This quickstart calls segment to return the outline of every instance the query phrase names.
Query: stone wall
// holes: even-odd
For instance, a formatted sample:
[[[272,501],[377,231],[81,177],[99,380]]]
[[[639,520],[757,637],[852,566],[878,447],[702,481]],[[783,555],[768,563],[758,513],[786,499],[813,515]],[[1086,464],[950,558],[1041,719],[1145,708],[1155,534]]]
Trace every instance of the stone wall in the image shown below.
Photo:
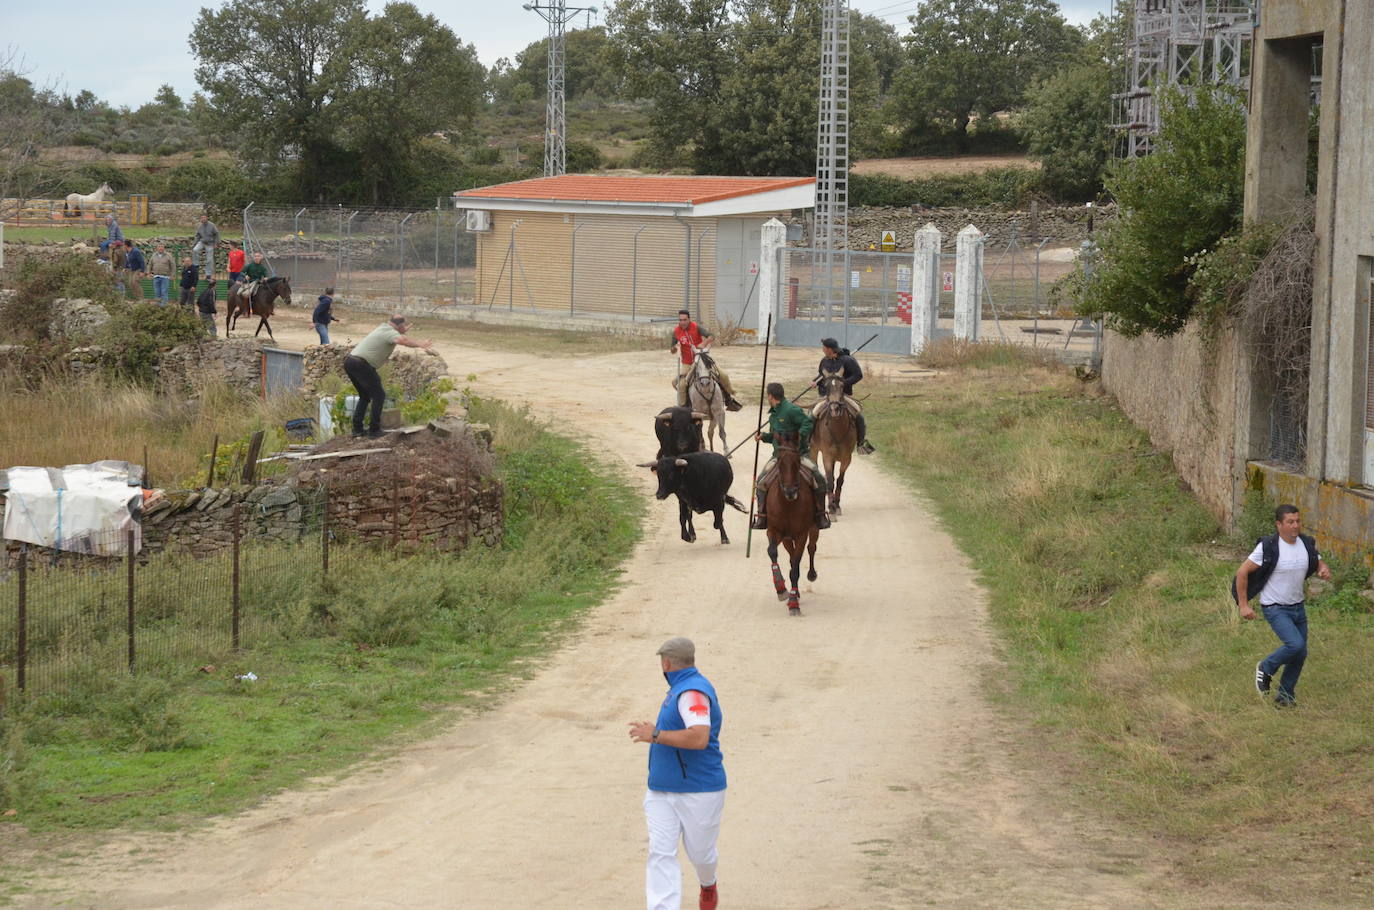
[[[253,340],[207,338],[175,347],[163,354],[157,367],[159,377],[166,387],[193,395],[208,382],[224,382],[237,389],[259,393],[263,381],[261,347],[266,343]]]
[[[987,235],[989,244],[1006,243],[1015,233],[1024,245],[1033,247],[1045,238],[1058,245],[1077,245],[1087,238],[1090,217],[1095,230],[1116,216],[1115,204],[1099,207],[1043,205],[1028,211],[1012,211],[993,209],[890,207],[863,207],[850,209],[850,249],[863,250],[871,243],[880,244],[882,230],[896,230],[897,251],[912,252],[915,233],[928,222],[933,223],[946,235],[946,242],[952,247],[954,235],[970,223]]]
[[[386,367],[390,381],[399,385],[409,398],[419,394],[429,385],[447,374],[447,364],[441,356],[398,347]],[[302,374],[302,391],[308,396],[317,395],[326,376],[345,377],[342,362],[351,352],[354,346],[339,344],[306,346]]]
[[[1241,490],[1243,462],[1237,460],[1236,440],[1238,339],[1235,333],[1224,333],[1210,342],[1193,326],[1171,339],[1148,337],[1129,339],[1112,332],[1105,332],[1101,379],[1106,390],[1115,396],[1126,416],[1147,432],[1154,446],[1169,450],[1178,473],[1209,510],[1226,525],[1232,524]]]

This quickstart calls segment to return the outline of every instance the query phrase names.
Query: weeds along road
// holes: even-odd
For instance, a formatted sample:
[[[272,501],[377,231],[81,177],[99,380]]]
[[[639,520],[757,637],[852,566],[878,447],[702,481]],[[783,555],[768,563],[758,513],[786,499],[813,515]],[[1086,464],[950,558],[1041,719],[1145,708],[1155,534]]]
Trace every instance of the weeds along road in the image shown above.
[[[460,717],[445,734],[409,747],[378,765],[316,789],[284,794],[207,830],[159,839],[123,837],[67,883],[76,905],[106,908],[511,908],[642,907],[646,747],[628,742],[626,722],[654,717],[665,687],[654,652],[661,640],[681,633],[697,641],[699,663],[720,691],[726,719],[722,739],[730,785],[720,842],[722,906],[733,908],[1128,908],[1169,906],[1154,859],[1135,842],[1065,808],[1016,749],[1016,731],[984,701],[982,684],[995,652],[978,586],[963,557],[916,496],[865,458],[849,474],[845,516],[821,536],[815,584],[803,586],[802,618],[790,618],[773,593],[758,534],[746,561],[744,516],[727,514],[732,545],[721,547],[709,527],[692,546],[677,538],[676,503],[656,503],[617,594],[587,614],[583,626],[484,713]],[[672,399],[670,354],[655,350],[558,358],[447,343],[437,345],[457,382],[482,394],[521,403],[632,476],[648,497],[654,488],[649,473],[632,465],[655,454],[651,417]],[[750,406],[727,419],[731,441],[745,439],[754,415],[763,352],[736,346],[719,354]],[[816,351],[774,350],[771,376],[798,391],[819,357]],[[298,348],[314,337],[300,320],[279,319],[278,340]],[[752,444],[736,455],[734,495],[748,500]],[[361,314],[349,320],[347,335],[358,337],[382,318]]]

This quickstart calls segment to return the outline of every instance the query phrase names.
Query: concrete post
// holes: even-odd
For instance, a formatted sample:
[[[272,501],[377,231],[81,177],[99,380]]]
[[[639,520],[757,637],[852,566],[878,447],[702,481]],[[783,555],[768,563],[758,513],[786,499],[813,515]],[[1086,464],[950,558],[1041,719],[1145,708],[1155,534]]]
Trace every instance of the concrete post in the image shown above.
[[[775,324],[780,313],[781,257],[786,244],[786,226],[775,217],[762,224],[760,235],[758,306],[758,323],[755,338],[758,345],[766,342],[765,334],[771,313]],[[773,337],[776,338],[776,323],[773,328]]]
[[[984,235],[970,223],[956,236],[956,264],[954,334],[956,338],[975,342],[979,340],[984,246]]]
[[[918,357],[934,339],[936,332],[941,285],[940,265],[943,235],[933,223],[928,223],[915,234],[911,294],[911,354]]]

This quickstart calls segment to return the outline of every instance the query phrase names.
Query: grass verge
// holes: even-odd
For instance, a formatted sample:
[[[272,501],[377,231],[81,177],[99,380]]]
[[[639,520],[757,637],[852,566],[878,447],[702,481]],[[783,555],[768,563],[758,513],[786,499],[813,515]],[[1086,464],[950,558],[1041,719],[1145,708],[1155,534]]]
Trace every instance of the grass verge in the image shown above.
[[[159,676],[95,675],[61,694],[12,701],[0,721],[0,809],[15,808],[18,814],[0,818],[0,837],[14,844],[55,842],[74,829],[173,827],[244,808],[273,792],[342,769],[397,741],[396,735],[428,732],[448,715],[443,709],[488,693],[521,673],[522,661],[545,646],[615,584],[616,568],[638,540],[641,504],[628,487],[592,462],[583,450],[502,403],[478,401],[473,416],[492,425],[507,496],[506,541],[499,549],[474,548],[460,556],[422,555],[399,559],[383,551],[340,551],[325,583],[285,564],[276,577],[256,580],[260,598],[244,609],[257,612],[262,643],[239,653],[219,655],[214,673],[199,673],[193,661]],[[19,870],[0,868],[0,895],[23,887]],[[249,670],[258,676],[252,684],[234,680]]]
[[[1374,854],[1374,740],[1368,729],[1374,703],[1368,668],[1374,657],[1374,614],[1349,589],[1309,601],[1313,651],[1302,676],[1300,711],[1280,713],[1258,699],[1252,684],[1254,663],[1277,645],[1266,624],[1240,622],[1227,594],[1228,580],[1254,539],[1227,538],[1180,482],[1170,463],[1102,392],[1053,367],[989,345],[920,384],[877,381],[865,408],[886,464],[926,494],[981,576],[1013,672],[999,692],[1013,711],[1028,714],[1045,734],[1039,746],[1057,756],[1071,790],[1163,845],[1198,894],[1217,892],[1219,906],[1283,903],[1331,907],[1370,906]]]

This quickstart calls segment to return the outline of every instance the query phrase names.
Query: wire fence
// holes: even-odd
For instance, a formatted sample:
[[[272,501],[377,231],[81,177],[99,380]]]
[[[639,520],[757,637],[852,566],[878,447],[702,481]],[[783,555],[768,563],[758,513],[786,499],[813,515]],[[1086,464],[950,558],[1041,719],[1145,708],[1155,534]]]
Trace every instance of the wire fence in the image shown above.
[[[327,498],[321,494],[303,518],[303,530],[297,539],[255,535],[251,516],[235,507],[226,545],[204,551],[204,538],[167,540],[165,550],[140,552],[134,531],[111,531],[98,544],[123,556],[101,558],[22,544],[7,550],[8,556],[0,575],[0,697],[7,688],[36,693],[60,692],[86,678],[122,672],[168,675],[209,664],[266,636],[282,603],[299,597],[304,586],[327,574],[331,539]]]
[[[248,205],[243,214],[245,249],[249,257],[261,251],[272,275],[289,275],[293,287],[308,300],[310,290],[332,286],[343,297],[400,303],[427,304],[473,303],[474,289],[475,240],[465,228],[464,213],[453,209],[451,200],[438,198],[433,209],[410,209]]]

